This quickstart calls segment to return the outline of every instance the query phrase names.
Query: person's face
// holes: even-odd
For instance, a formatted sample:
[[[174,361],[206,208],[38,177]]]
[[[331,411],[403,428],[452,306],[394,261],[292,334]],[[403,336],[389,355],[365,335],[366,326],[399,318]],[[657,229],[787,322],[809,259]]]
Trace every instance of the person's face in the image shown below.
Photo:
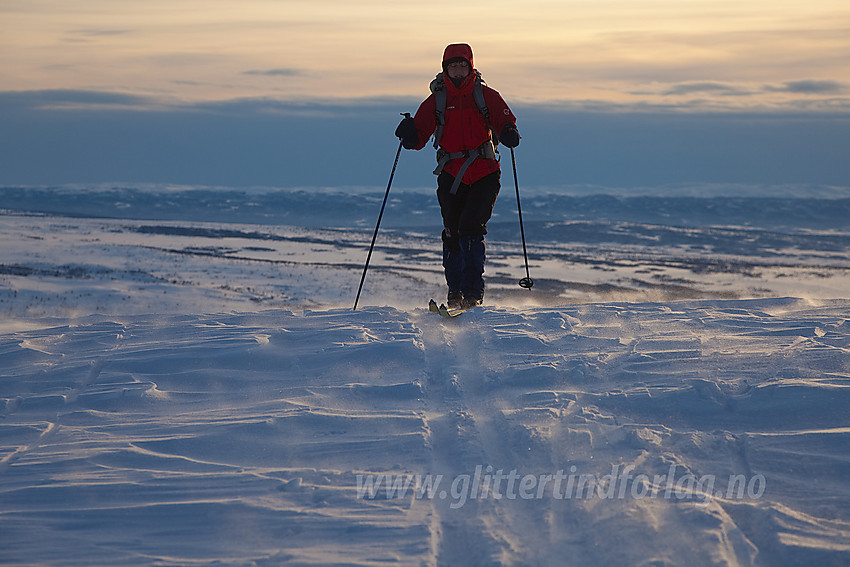
[[[466,77],[470,73],[469,64],[467,60],[463,60],[450,63],[447,66],[447,70],[450,78],[455,79],[461,79]]]

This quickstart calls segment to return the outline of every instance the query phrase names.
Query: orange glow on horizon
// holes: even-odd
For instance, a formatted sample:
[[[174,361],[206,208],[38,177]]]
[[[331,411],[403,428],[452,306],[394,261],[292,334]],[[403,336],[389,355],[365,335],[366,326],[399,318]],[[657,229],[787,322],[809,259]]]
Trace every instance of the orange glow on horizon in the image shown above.
[[[504,95],[523,101],[598,102],[617,105],[674,105],[701,100],[706,108],[797,107],[821,103],[850,109],[847,54],[850,50],[850,6],[843,0],[818,0],[803,4],[784,0],[741,2],[706,0],[604,0],[600,2],[537,0],[521,3],[495,0],[482,7],[439,1],[429,3],[373,1],[355,4],[343,1],[251,0],[237,4],[215,0],[124,2],[93,0],[73,5],[55,0],[11,0],[0,5],[3,32],[0,41],[0,91],[67,89],[133,93],[173,102],[257,97],[283,99],[312,99],[427,95],[427,83],[438,70],[443,46],[462,40],[474,46],[477,67]]]

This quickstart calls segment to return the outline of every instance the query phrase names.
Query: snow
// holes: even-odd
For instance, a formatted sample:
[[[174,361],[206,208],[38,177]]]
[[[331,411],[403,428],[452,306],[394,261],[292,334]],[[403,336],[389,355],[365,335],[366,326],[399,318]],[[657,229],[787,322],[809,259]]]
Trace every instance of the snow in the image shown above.
[[[835,189],[766,198],[757,187],[728,198],[677,195],[559,194],[529,191],[522,201],[535,289],[522,291],[515,283],[525,272],[510,192],[501,195],[488,240],[487,304],[449,322],[427,311],[427,298],[443,295],[439,265],[439,217],[430,191],[394,193],[357,312],[351,309],[381,195],[363,190],[265,191],[165,187],[0,189],[0,468],[0,565],[736,565],[850,565],[850,330],[848,201]]]

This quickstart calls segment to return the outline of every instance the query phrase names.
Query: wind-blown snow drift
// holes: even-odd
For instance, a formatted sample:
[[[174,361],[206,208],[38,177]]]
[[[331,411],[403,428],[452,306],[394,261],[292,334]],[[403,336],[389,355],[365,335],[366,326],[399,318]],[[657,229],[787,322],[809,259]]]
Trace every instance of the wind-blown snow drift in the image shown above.
[[[5,565],[294,564],[402,564],[751,565],[843,565],[850,556],[850,490],[847,485],[850,301],[761,300],[586,305],[526,311],[485,307],[450,323],[422,309],[406,312],[385,308],[294,313],[282,311],[223,315],[91,317],[73,321],[43,320],[39,328],[6,333],[0,342],[0,364],[3,368],[0,479],[0,559]],[[364,482],[421,480],[443,478],[432,494],[364,488]]]
[[[362,191],[242,191],[177,189],[0,189],[0,565],[428,565],[843,566],[850,563],[850,299],[850,239],[846,190],[789,188],[754,192],[726,187],[735,198],[700,197],[705,188],[678,195],[565,195],[533,193],[523,202],[534,290],[515,286],[524,269],[511,195],[501,197],[488,235],[487,304],[449,322],[423,309],[429,296],[444,293],[439,263],[439,216],[432,193],[393,193],[358,310],[350,311],[381,196]]]

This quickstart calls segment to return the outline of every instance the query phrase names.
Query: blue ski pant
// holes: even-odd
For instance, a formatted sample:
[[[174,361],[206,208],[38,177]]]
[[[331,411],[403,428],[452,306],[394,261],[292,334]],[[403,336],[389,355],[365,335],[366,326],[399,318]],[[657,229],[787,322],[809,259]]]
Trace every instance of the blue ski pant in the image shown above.
[[[491,217],[500,188],[500,172],[496,171],[470,185],[461,183],[455,195],[450,192],[454,177],[444,171],[439,175],[437,193],[444,225],[442,236],[443,248],[443,265],[449,292],[461,292],[465,297],[483,298],[484,286],[485,247],[484,236],[487,232],[486,224]]]

